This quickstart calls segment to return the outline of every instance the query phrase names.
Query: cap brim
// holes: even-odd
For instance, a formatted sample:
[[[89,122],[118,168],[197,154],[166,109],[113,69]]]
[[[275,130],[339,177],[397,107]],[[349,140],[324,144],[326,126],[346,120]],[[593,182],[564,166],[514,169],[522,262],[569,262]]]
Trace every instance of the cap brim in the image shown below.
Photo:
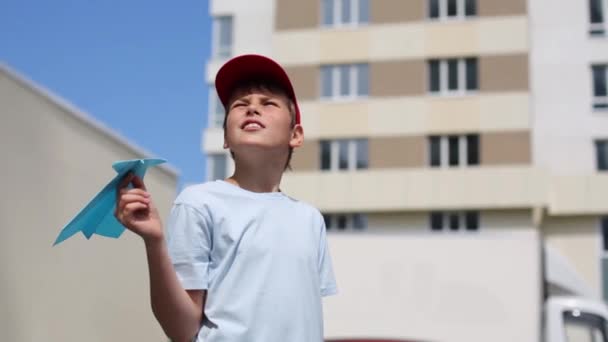
[[[269,79],[277,83],[280,87],[286,91],[287,95],[294,103],[296,113],[296,123],[300,125],[300,112],[299,108],[293,87],[285,70],[276,62],[268,57],[252,54],[236,56],[224,64],[217,73],[215,81],[215,85],[218,96],[224,107],[228,107],[228,102],[235,88],[242,82],[257,79]]]

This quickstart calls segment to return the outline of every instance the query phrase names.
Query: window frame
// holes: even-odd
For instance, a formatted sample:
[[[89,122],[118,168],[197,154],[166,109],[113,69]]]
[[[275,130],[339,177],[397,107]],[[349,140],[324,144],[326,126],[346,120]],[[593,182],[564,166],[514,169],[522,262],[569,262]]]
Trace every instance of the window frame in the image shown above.
[[[357,213],[322,213],[326,229],[326,231],[331,232],[345,232],[350,231],[359,232],[367,230],[369,227],[369,216],[365,213],[355,212]],[[345,224],[343,228],[339,228],[336,222],[341,218],[345,218]],[[361,218],[364,224],[360,227],[355,227],[356,217]]]
[[[592,96],[592,107],[594,111],[608,111],[608,67],[608,63],[595,63],[591,65]],[[595,96],[596,89],[595,74],[595,68],[599,68],[601,73],[603,70],[604,76],[604,87],[607,91],[606,92],[607,94],[602,96]]]
[[[604,172],[608,171],[608,139],[595,139],[594,142],[595,152],[594,150],[595,157],[596,171],[599,172]],[[602,164],[601,156],[600,151],[601,153],[602,146],[605,152],[604,160],[604,164]]]
[[[471,133],[467,134],[457,134],[435,135],[431,135],[427,137],[427,157],[426,166],[434,169],[453,168],[462,168],[475,167],[481,165],[481,142],[480,135],[476,133]],[[451,165],[450,162],[451,153],[449,143],[450,145],[450,139],[457,138],[457,149],[458,161],[456,165]],[[439,148],[439,165],[434,165],[433,151],[435,150],[433,147],[433,141],[437,141],[438,138]],[[476,151],[473,151],[469,145],[470,140],[476,140]],[[473,155],[477,156],[475,164],[471,162],[471,157]]]
[[[369,0],[323,0],[320,7],[320,24],[321,28],[328,29],[351,28],[355,28],[368,25],[369,23]],[[346,22],[342,20],[342,7],[343,1],[348,1],[350,4],[350,21]],[[324,9],[325,11],[325,1],[331,2],[332,10],[332,19],[330,23],[324,23],[325,17]],[[368,3],[367,7],[368,11],[366,21],[361,21],[361,15],[360,8],[361,10],[360,2],[365,1]]]
[[[426,19],[433,22],[448,22],[470,20],[478,17],[478,5],[477,0],[456,0],[456,16],[448,16],[448,0],[436,0],[438,3],[438,17],[431,17],[431,0],[426,0]],[[474,5],[475,13],[466,15],[466,11],[467,7],[466,6],[467,1],[473,1]]]
[[[606,37],[608,34],[608,20],[605,18],[608,13],[608,0],[590,0],[587,2],[589,11],[589,30],[588,34],[592,37]],[[596,23],[592,23],[592,17],[591,19],[592,9],[592,4],[591,6],[592,1],[600,1],[599,7],[601,11],[602,17],[602,22]]]
[[[428,231],[435,233],[448,233],[457,234],[476,233],[481,230],[481,212],[478,210],[433,210],[428,213]],[[469,226],[469,215],[473,215],[475,219],[475,227]],[[452,223],[451,219],[455,217],[457,218],[457,227],[453,228],[451,224]],[[435,220],[439,218],[441,223],[437,226],[435,224],[439,222]]]
[[[319,79],[321,83],[319,88],[320,90],[320,95],[319,97],[321,101],[346,102],[362,99],[369,97],[369,63],[353,63],[351,64],[331,64],[321,65],[320,72],[321,74]],[[360,84],[363,67],[367,73],[367,86],[363,88],[367,89],[367,94],[359,94]],[[341,83],[343,75],[348,75],[348,91],[346,95],[342,95],[342,87]],[[324,84],[325,76],[324,72],[329,72],[329,77],[330,85],[328,85],[329,90],[329,95],[325,95],[326,85]],[[340,72],[346,68],[346,72],[344,73]]]
[[[215,87],[212,85],[209,86],[208,101],[208,128],[222,128],[225,114],[224,108],[217,94]]]
[[[325,172],[343,172],[364,170],[369,168],[369,142],[367,138],[361,138],[357,139],[344,139],[322,140],[319,142],[320,146],[319,154],[320,162],[320,171]],[[357,158],[359,149],[365,145],[366,154],[366,163],[365,167],[358,167],[359,158]],[[340,168],[340,157],[341,147],[346,142],[346,148],[347,164],[346,168]],[[329,168],[324,168],[323,162],[324,146],[328,146],[329,150]]]
[[[476,95],[479,91],[479,58],[474,56],[472,57],[434,58],[428,59],[426,64],[427,74],[427,93],[432,96],[449,97],[454,97]],[[467,71],[467,62],[470,60],[474,61],[475,73],[476,78],[474,83],[476,88],[472,89],[468,89],[469,80]],[[450,89],[450,74],[449,63],[455,61],[456,61],[456,89]],[[432,86],[434,77],[431,65],[433,63],[438,63],[438,67],[437,70],[439,78],[439,90],[434,90]]]
[[[221,152],[219,153],[208,153],[206,160],[206,177],[207,181],[213,181],[219,179],[223,179],[227,177],[229,172],[229,167],[230,169],[229,163],[230,159],[228,154]],[[214,176],[214,171],[216,160],[218,157],[224,158],[224,175],[218,178]]]
[[[212,44],[211,55],[213,59],[226,59],[230,58],[233,54],[234,44],[234,15],[220,15],[213,17],[212,25]],[[220,41],[222,25],[222,20],[230,20],[230,45],[226,47],[227,46],[220,46]]]

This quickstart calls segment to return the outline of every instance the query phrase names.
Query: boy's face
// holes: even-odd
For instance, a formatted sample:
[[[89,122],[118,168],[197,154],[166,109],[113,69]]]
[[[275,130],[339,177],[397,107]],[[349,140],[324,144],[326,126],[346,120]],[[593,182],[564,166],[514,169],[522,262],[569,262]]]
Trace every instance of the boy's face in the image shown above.
[[[228,115],[226,120],[225,139],[225,148],[229,148],[236,154],[263,149],[267,152],[275,151],[280,153],[287,152],[289,147],[299,147],[303,141],[303,128],[298,124],[293,125],[293,121],[289,106],[290,102],[286,96],[261,89],[236,91],[229,102]]]

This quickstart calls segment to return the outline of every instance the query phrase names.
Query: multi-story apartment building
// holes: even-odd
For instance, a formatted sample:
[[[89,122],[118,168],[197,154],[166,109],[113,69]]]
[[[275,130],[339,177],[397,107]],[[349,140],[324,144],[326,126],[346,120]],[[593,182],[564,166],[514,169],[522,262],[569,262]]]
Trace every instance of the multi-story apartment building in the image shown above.
[[[208,155],[208,179],[223,178],[232,171],[232,160],[223,148],[223,132],[221,126],[224,114],[212,87],[217,68],[231,56],[246,53],[268,54],[284,65],[293,81],[301,106],[306,143],[294,153],[293,171],[284,174],[283,189],[295,197],[315,204],[325,215],[327,228],[331,233],[358,232],[365,234],[390,231],[423,234],[465,234],[473,239],[484,234],[515,234],[522,231],[535,231],[569,260],[598,296],[608,297],[608,263],[604,262],[608,243],[608,200],[608,177],[604,173],[608,168],[608,77],[607,0],[564,1],[558,6],[547,0],[332,0],[300,1],[296,0],[228,1],[210,2],[210,12],[214,19],[213,55],[207,66],[207,80],[210,85],[209,127],[203,133],[203,151]]]

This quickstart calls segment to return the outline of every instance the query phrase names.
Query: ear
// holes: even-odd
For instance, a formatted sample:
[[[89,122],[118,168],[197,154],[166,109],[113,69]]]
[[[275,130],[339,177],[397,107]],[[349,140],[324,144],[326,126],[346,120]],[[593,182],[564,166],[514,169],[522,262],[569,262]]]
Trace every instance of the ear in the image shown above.
[[[301,147],[304,141],[304,133],[303,128],[300,124],[296,124],[292,130],[291,133],[291,138],[289,144],[291,148],[296,148]]]

